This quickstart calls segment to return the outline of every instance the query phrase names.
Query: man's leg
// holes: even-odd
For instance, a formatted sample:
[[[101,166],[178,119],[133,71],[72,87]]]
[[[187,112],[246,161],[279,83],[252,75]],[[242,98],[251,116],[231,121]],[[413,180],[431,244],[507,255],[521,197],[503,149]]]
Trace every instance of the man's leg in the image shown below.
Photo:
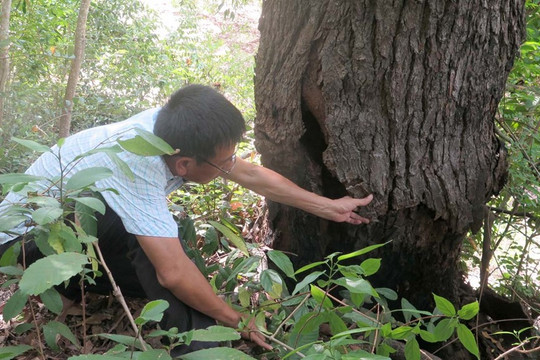
[[[203,329],[216,324],[215,320],[186,305],[173,295],[170,291],[159,284],[154,267],[140,246],[135,236],[127,232],[117,214],[107,206],[105,215],[98,215],[98,232],[99,246],[115,280],[125,296],[145,297],[151,300],[163,299],[169,303],[169,307],[164,313],[164,317],[160,323],[160,327],[167,330],[174,326],[181,332],[193,329]],[[172,355],[177,356],[182,354],[205,348],[215,347],[219,344],[215,342],[193,342],[188,346],[182,346],[175,348]],[[105,273],[95,287],[88,287],[89,291],[111,289]]]

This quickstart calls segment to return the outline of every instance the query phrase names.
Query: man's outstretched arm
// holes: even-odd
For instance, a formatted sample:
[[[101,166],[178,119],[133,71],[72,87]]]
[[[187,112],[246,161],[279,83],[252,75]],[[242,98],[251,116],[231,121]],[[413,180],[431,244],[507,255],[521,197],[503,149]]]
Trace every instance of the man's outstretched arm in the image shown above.
[[[237,328],[241,320],[242,316],[216,295],[206,279],[185,253],[178,238],[153,237],[137,235],[138,242],[149,259],[154,266],[160,285],[168,289],[181,301],[187,305],[213,318],[226,326]],[[256,331],[256,327],[251,323],[248,332],[242,334],[244,338],[248,339],[267,349],[272,349],[270,345],[266,344],[262,335]]]
[[[353,224],[369,223],[369,219],[360,216],[353,211],[358,207],[368,205],[372,199],[372,195],[359,199],[352,198],[347,196],[339,199],[330,199],[316,194],[303,189],[281,175],[269,169],[252,164],[239,158],[235,167],[231,173],[225,177],[273,201],[298,208],[311,213],[322,218],[338,222],[347,222]]]

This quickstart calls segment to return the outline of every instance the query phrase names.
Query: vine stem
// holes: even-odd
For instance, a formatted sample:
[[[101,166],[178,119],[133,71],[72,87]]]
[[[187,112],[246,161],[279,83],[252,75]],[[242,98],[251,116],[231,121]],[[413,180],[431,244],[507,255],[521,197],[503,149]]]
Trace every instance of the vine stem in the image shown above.
[[[496,358],[493,360],[499,360],[503,359],[508,355],[516,351],[519,351],[519,348],[525,345],[531,341],[528,339],[527,339],[516,346],[501,354]]]
[[[278,327],[274,333],[274,334],[271,335],[270,340],[273,340],[277,334],[284,325],[302,306],[311,296],[310,294],[307,294],[304,298],[299,304],[291,313]]]
[[[125,312],[136,335],[139,340],[144,351],[148,350],[146,345],[147,345],[141,336],[138,328],[124,298],[119,287],[117,285],[113,277],[111,272],[106,263],[97,242],[93,242],[92,244],[96,250],[97,254],[99,258],[100,262],[104,268],[111,283],[113,289],[113,293],[116,298],[122,306]]]

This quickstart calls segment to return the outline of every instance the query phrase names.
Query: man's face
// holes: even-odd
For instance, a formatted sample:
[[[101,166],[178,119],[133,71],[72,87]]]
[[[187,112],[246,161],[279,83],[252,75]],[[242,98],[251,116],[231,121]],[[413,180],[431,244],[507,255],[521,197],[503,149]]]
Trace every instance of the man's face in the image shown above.
[[[234,167],[235,161],[236,145],[232,145],[216,149],[216,154],[213,158],[205,159],[198,163],[194,160],[188,167],[187,172],[183,177],[187,180],[203,184],[207,183],[221,175],[228,174]]]

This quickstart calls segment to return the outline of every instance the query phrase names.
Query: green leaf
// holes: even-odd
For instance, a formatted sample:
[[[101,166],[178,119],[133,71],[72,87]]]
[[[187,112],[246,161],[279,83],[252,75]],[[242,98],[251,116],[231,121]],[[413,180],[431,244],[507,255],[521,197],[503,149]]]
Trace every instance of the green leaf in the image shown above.
[[[373,331],[378,329],[378,327],[372,326],[368,327],[359,327],[351,330],[343,331],[333,336],[332,339],[336,339],[337,338],[355,334],[368,332],[369,331]]]
[[[140,315],[135,321],[136,325],[141,325],[146,323],[149,321],[154,321],[158,322],[162,319],[164,311],[169,307],[169,303],[164,300],[155,300],[146,304],[142,310]]]
[[[194,331],[193,334],[192,341],[214,342],[227,341],[237,340],[241,338],[240,334],[234,329],[228,327],[220,326],[211,326],[206,329],[199,329]]]
[[[45,178],[44,177],[27,174],[19,173],[9,173],[7,174],[1,174],[0,177],[0,184],[7,184],[28,183],[42,180]]]
[[[360,265],[364,271],[364,276],[369,276],[375,274],[379,269],[381,265],[381,259],[379,258],[369,258],[371,259],[367,259],[360,264],[362,265]]]
[[[29,203],[33,203],[41,207],[50,207],[57,208],[61,207],[59,202],[56,198],[48,196],[29,196],[27,202]]]
[[[455,308],[451,302],[444,298],[436,295],[437,294],[433,294],[436,305],[436,306],[441,312],[443,314],[450,317],[456,315],[456,311]]]
[[[172,359],[165,349],[150,349],[152,350],[147,350],[141,353],[140,354],[136,359],[139,360],[170,360]]]
[[[416,338],[411,338],[413,339],[408,340],[405,346],[405,356],[407,360],[420,360],[421,358],[420,348]]]
[[[108,355],[98,355],[91,354],[87,355],[84,355],[72,356],[67,359],[69,360],[125,360],[125,357],[116,356]]]
[[[21,276],[23,273],[23,269],[19,267],[15,266],[3,266],[5,267],[0,267],[0,273],[13,276]]]
[[[50,321],[43,326],[43,331],[44,337],[49,347],[50,347],[54,350],[59,350],[57,343],[57,335],[61,335],[68,339],[72,343],[78,347],[80,347],[77,339],[71,331],[65,324],[55,321]]]
[[[318,261],[304,266],[299,269],[294,273],[297,274],[298,274],[310,269],[311,269],[320,265],[325,264],[328,262],[326,261]]]
[[[87,168],[80,171],[71,176],[65,185],[65,189],[70,191],[82,189],[94,184],[95,182],[109,177],[113,175],[112,170],[104,167],[90,167],[92,168]]]
[[[473,318],[478,314],[479,310],[479,305],[478,300],[474,302],[470,303],[463,306],[457,313],[460,318],[464,320],[469,320]]]
[[[29,266],[24,273],[19,284],[20,290],[27,295],[37,295],[52,287],[61,283],[82,271],[84,265],[88,263],[88,258],[84,255],[76,253],[62,253],[48,256],[38,260]]]
[[[328,321],[330,326],[331,333],[333,334],[337,334],[342,333],[348,330],[347,326],[340,316],[339,318],[339,316],[334,312],[327,312]]]
[[[72,198],[72,199],[85,205],[89,208],[98,212],[103,215],[105,214],[106,208],[105,204],[100,199],[91,197],[75,197],[77,198]]]
[[[113,153],[106,153],[109,157],[123,174],[131,181],[135,181],[135,177],[134,174],[130,168],[127,164],[127,163],[122,160],[121,160],[119,156]]]
[[[15,138],[17,137],[12,137],[11,140],[20,144],[33,151],[37,152],[42,153],[50,151],[50,147],[46,146],[47,145],[40,144],[34,141],[25,139]]]
[[[469,328],[463,324],[457,324],[457,334],[460,341],[467,350],[471,353],[476,356],[477,359],[480,359],[478,346],[477,345],[473,334]]]
[[[255,360],[254,358],[240,351],[233,348],[213,348],[207,349],[200,350],[184,355],[180,356],[180,359],[187,360],[206,360],[210,359],[229,360]]]
[[[432,333],[428,331],[422,330],[420,330],[420,337],[425,341],[430,343],[434,343],[439,341],[436,336]]]
[[[116,342],[122,344],[126,345],[131,347],[132,346],[140,350],[143,350],[142,344],[140,342],[137,338],[131,336],[116,334],[107,334],[101,333],[103,334],[99,334],[100,337],[108,339]]]
[[[43,303],[48,309],[54,313],[59,314],[62,312],[63,304],[60,294],[57,292],[55,288],[50,288],[40,295],[40,297]]]
[[[334,283],[345,287],[352,293],[364,294],[373,296],[377,298],[379,297],[378,293],[375,290],[371,285],[369,281],[359,278],[353,279],[344,277],[331,281]]]
[[[21,324],[16,326],[14,330],[15,334],[20,335],[34,328],[34,324],[32,323],[23,323]],[[0,354],[0,359],[4,359],[3,358]]]
[[[53,222],[63,215],[63,209],[56,207],[43,207],[36,210],[32,213],[32,218],[37,224],[41,225],[45,225]]]
[[[214,221],[209,221],[209,223],[213,226],[219,231],[237,248],[243,253],[247,256],[249,256],[249,253],[246,245],[243,239],[239,235],[235,234],[232,230],[227,227],[226,226]]]
[[[312,296],[318,303],[323,305],[325,309],[331,309],[334,307],[332,301],[326,295],[325,291],[324,291],[320,288],[314,285],[310,285],[310,291]]]
[[[413,333],[412,332],[413,328],[409,326],[401,326],[392,330],[390,336],[392,339],[399,340],[403,340],[409,337],[409,335]]]
[[[325,272],[322,271],[317,271],[310,274],[304,278],[301,282],[297,284],[292,294],[293,295],[294,295],[303,289],[303,288],[317,279]]]
[[[403,314],[406,322],[410,321],[412,316],[413,316],[417,319],[418,319],[422,316],[421,315],[418,311],[415,306],[410,303],[407,299],[403,298],[401,300],[401,305]]]
[[[13,359],[27,351],[34,348],[28,345],[17,345],[15,346],[4,346],[0,347],[0,359],[5,360],[9,360]]]
[[[260,279],[260,283],[271,298],[276,299],[280,297],[283,291],[283,281],[279,275],[276,271],[269,269],[265,269],[261,274]]]
[[[137,135],[135,137],[125,140],[117,140],[118,143],[126,150],[137,155],[146,156],[157,156],[167,154],[171,155],[175,153],[175,150],[167,143],[162,139],[152,133],[142,129],[136,128]]]
[[[278,268],[287,276],[291,278],[296,280],[295,278],[294,269],[292,263],[287,255],[280,251],[276,250],[269,250],[267,255]]]
[[[8,300],[5,305],[3,311],[3,320],[6,322],[10,320],[14,317],[21,313],[28,299],[28,295],[24,294],[21,290],[17,290]]]
[[[376,288],[375,290],[377,294],[378,294],[389,300],[394,301],[398,299],[398,295],[394,290],[387,288]]]
[[[27,217],[20,215],[13,215],[11,216],[4,216],[0,217],[0,232],[9,231],[13,229],[28,219]]]
[[[338,257],[338,261],[342,261],[348,259],[362,255],[372,251],[385,245],[389,243],[390,241],[387,242],[382,244],[378,244],[372,245],[354,252],[347,254],[342,255]]]
[[[445,341],[451,337],[456,327],[455,322],[454,322],[450,319],[446,318],[438,322],[434,329],[433,334],[439,342],[440,341]]]
[[[97,220],[94,215],[94,211],[92,209],[80,202],[75,202],[75,210],[80,223],[83,230],[87,235],[93,236],[97,236]]]

